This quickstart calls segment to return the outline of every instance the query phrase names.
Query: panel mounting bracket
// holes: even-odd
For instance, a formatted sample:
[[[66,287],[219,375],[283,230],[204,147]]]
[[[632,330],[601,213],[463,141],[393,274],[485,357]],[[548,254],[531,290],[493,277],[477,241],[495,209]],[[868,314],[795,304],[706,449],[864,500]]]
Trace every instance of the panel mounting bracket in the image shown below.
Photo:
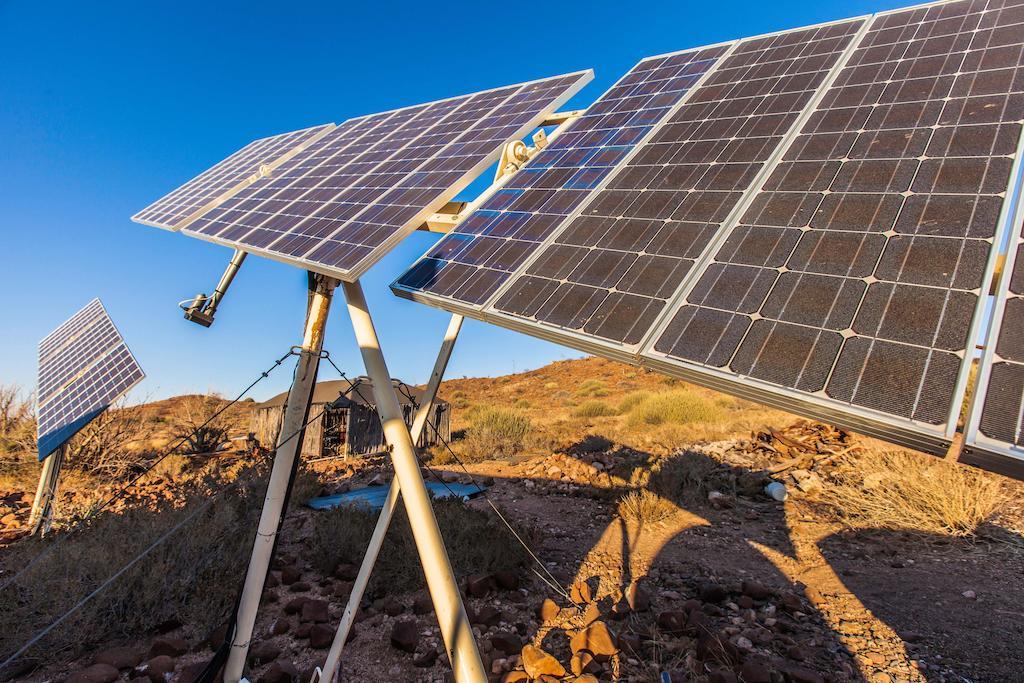
[[[236,249],[212,295],[208,296],[204,293],[197,294],[189,303],[182,302],[178,305],[184,310],[185,319],[208,328],[212,325],[216,311],[235,276],[246,258],[246,252]]]

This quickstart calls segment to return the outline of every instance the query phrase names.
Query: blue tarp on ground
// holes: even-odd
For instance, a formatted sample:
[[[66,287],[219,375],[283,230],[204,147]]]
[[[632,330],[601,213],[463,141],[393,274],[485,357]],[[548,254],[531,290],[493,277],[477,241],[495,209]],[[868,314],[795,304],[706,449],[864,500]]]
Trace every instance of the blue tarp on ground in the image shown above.
[[[374,511],[378,511],[382,509],[386,500],[389,486],[370,486],[352,491],[312,499],[307,502],[308,507],[319,510],[332,508],[347,505],[363,505]],[[481,494],[484,489],[476,485],[453,483],[446,484],[431,482],[425,485],[432,496],[439,499],[452,497],[454,495],[460,496],[464,501]]]

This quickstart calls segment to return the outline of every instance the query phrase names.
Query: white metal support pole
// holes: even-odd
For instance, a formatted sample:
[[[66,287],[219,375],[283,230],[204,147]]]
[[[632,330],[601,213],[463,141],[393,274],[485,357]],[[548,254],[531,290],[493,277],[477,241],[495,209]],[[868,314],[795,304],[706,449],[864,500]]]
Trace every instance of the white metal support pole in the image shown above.
[[[48,532],[51,525],[54,512],[54,502],[66,446],[64,444],[44,460],[40,478],[29,519],[30,534],[44,534]]]
[[[242,675],[255,624],[259,604],[284,508],[294,463],[300,452],[304,437],[304,426],[307,420],[321,353],[326,322],[333,293],[337,280],[316,274],[311,290],[304,335],[299,358],[287,400],[269,482],[238,609],[234,634],[224,672],[224,683],[238,683]]]
[[[332,683],[345,644],[377,558],[380,551],[399,499],[400,484],[397,477],[392,479],[388,495],[379,516],[333,641],[318,680],[327,683]],[[430,378],[422,395],[410,432],[412,444],[418,443],[432,411],[437,393],[463,322],[463,315],[453,314],[440,348]]]
[[[430,594],[457,683],[485,683],[486,678],[471,628],[419,467],[412,438],[403,417],[361,286],[358,282],[342,282],[348,307],[367,373],[373,383],[373,392],[387,442],[392,448],[391,456]]]

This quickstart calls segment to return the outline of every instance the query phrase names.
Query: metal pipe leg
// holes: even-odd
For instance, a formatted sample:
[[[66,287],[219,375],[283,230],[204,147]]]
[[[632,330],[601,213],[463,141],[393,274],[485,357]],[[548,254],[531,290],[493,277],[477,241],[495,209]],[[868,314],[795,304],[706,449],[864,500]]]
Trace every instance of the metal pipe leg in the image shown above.
[[[256,620],[260,600],[282,516],[294,462],[299,455],[304,438],[304,429],[315,384],[326,321],[336,280],[317,275],[308,311],[302,349],[287,400],[267,491],[237,613],[236,626],[224,672],[224,682],[237,683],[241,679]]]
[[[404,420],[366,303],[360,284],[344,282],[343,285],[356,336],[367,372],[373,384],[373,391],[386,439],[392,448],[391,456],[402,493],[410,524],[448,655],[458,683],[484,683],[486,678],[471,628],[445,548],[422,476],[409,430]]]
[[[392,480],[388,495],[379,516],[336,633],[318,680],[327,683],[332,683],[336,673],[342,650],[350,632],[356,614],[397,505],[400,491],[399,481],[397,477]],[[464,318],[457,314],[452,316],[430,377],[413,421],[410,435],[413,443],[418,443],[434,405],[438,389],[452,352]]]

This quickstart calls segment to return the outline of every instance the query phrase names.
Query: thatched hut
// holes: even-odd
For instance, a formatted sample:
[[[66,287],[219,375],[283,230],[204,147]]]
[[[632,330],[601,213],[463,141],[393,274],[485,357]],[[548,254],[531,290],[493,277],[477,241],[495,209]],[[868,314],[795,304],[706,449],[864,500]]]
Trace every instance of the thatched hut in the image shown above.
[[[359,377],[352,380],[336,380],[321,382],[316,385],[310,410],[311,419],[326,408],[321,419],[312,421],[307,425],[302,451],[302,457],[313,458],[371,454],[387,450],[381,424],[374,402],[372,383],[368,377]],[[251,430],[261,445],[270,449],[275,444],[281,427],[287,391],[253,407]],[[419,447],[428,447],[440,442],[438,434],[446,441],[450,439],[450,405],[445,401],[437,399],[418,443]],[[419,402],[421,391],[397,380],[393,380],[406,423],[411,426],[416,409],[412,401]]]

